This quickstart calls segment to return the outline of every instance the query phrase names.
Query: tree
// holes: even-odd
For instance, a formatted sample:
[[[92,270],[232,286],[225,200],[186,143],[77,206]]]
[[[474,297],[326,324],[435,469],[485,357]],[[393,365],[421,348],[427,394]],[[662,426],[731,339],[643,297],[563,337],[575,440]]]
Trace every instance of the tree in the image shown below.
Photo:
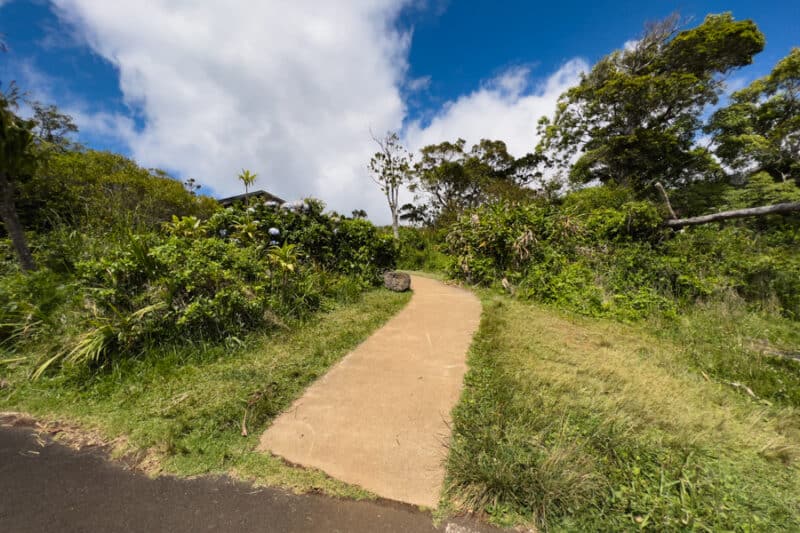
[[[248,191],[249,187],[253,185],[258,175],[252,173],[248,170],[243,169],[238,178],[244,185],[245,189],[245,205],[248,206],[249,204],[249,193]]]
[[[400,207],[400,219],[414,225],[426,225],[431,223],[428,211],[428,206],[423,204],[417,205],[411,203],[407,203]]]
[[[188,178],[182,183],[187,192],[189,192],[192,196],[196,196],[197,191],[202,187],[194,178]]]
[[[368,166],[373,180],[378,185],[385,196],[391,213],[393,235],[395,239],[399,240],[399,192],[404,185],[410,185],[413,179],[412,168],[412,156],[400,142],[398,135],[394,132],[389,132],[382,138],[376,138],[373,134],[373,139],[381,149],[373,155]]]
[[[712,135],[717,146],[715,153],[729,167],[746,175],[750,175],[763,171],[769,173],[775,180],[786,181],[793,177],[800,185],[800,48],[794,48],[786,57],[779,61],[770,74],[753,82],[750,86],[733,94],[729,105],[716,111],[705,130]]]
[[[531,196],[534,192],[526,187],[534,179],[541,176],[538,167],[541,158],[535,154],[528,154],[516,160],[508,151],[504,141],[483,139],[469,150],[465,150],[466,140],[459,139],[454,142],[444,142],[422,148],[420,159],[415,168],[418,178],[419,188],[428,193],[433,217],[440,222],[452,220],[464,210],[476,207],[488,201],[502,198],[513,201]]]
[[[466,154],[464,148],[466,142],[463,138],[453,142],[444,142],[424,147],[420,150],[420,159],[415,168],[419,181],[419,188],[428,193],[433,213],[436,218],[452,218],[453,214],[467,208],[477,206],[481,200],[481,187],[475,176],[469,173],[465,167]]]
[[[561,95],[552,123],[544,117],[540,122],[541,141],[536,152],[546,159],[550,167],[561,172],[567,170],[570,181],[579,185],[595,181],[616,183],[630,187],[639,195],[655,194],[654,183],[660,181],[669,186],[681,185],[720,171],[707,149],[696,146],[695,140],[701,125],[701,116],[707,105],[716,103],[724,87],[723,76],[731,70],[751,63],[753,55],[763,50],[765,39],[752,20],[735,21],[729,13],[707,16],[703,23],[692,29],[679,32],[680,22],[677,16],[647,26],[644,35],[631,46],[615,51],[598,62],[589,73],[582,76],[579,84]]]
[[[15,191],[14,182],[19,180],[22,175],[31,172],[37,160],[32,151],[34,140],[33,128],[36,126],[34,121],[21,119],[15,112],[19,95],[15,85],[6,93],[0,92],[0,188],[2,195],[0,202],[0,216],[17,254],[21,267],[25,271],[35,270],[35,264],[18,217],[14,199]]]
[[[368,215],[366,211],[362,209],[354,209],[351,214],[353,219],[366,219]]]
[[[46,105],[36,101],[29,102],[34,112],[33,120],[35,124],[33,131],[39,142],[44,144],[46,147],[55,149],[59,151],[65,151],[73,148],[74,144],[69,137],[70,134],[78,132],[78,128],[70,115],[61,113],[55,105],[50,104]]]

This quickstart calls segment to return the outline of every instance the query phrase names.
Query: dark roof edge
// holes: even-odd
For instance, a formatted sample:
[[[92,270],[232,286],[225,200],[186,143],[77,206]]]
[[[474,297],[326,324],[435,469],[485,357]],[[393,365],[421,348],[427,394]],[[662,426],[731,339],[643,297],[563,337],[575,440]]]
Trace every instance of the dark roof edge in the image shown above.
[[[285,203],[285,200],[271,193],[261,190],[257,190],[244,194],[236,195],[231,197],[221,198],[217,200],[220,204],[232,204],[239,200],[243,200],[246,198],[260,197],[265,196],[267,201],[273,201],[281,204]]]

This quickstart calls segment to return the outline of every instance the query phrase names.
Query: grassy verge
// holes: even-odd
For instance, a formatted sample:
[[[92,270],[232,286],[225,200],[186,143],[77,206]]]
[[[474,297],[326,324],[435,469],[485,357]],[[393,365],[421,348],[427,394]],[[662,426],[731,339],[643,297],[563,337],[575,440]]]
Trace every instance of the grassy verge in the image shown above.
[[[676,354],[691,367],[721,383],[736,387],[745,394],[751,394],[764,404],[800,408],[800,329],[797,322],[779,318],[773,313],[749,310],[743,302],[734,298],[728,301],[699,305],[683,314],[678,320],[651,320],[647,327],[659,337],[673,343],[678,347]]]
[[[724,362],[724,346],[734,346],[737,342],[718,310],[708,309],[686,318],[695,324],[655,330],[654,322],[631,326],[605,320],[588,319],[486,293],[481,328],[472,347],[466,389],[454,413],[454,434],[449,458],[445,503],[451,508],[467,508],[488,513],[494,522],[506,525],[526,523],[553,530],[697,529],[702,530],[800,530],[800,416],[793,394],[783,394],[770,369],[776,363],[745,364],[744,352]],[[757,400],[727,382],[749,376],[748,385],[772,391]],[[800,364],[781,362],[785,387],[798,382]],[[736,330],[744,336],[764,325],[739,323]],[[749,359],[761,357],[749,350]]]
[[[320,472],[291,468],[278,459],[254,452],[259,436],[271,419],[287,407],[309,384],[399,310],[411,296],[375,289],[353,303],[340,305],[289,332],[251,336],[241,344],[172,346],[148,353],[145,358],[118,364],[112,372],[96,375],[83,374],[59,375],[32,382],[26,378],[31,369],[22,362],[0,367],[6,381],[6,390],[0,390],[0,410],[21,410],[44,418],[67,420],[98,431],[109,439],[124,437],[130,449],[146,452],[161,471],[182,475],[230,473],[257,483],[278,485],[299,491],[317,490],[353,497],[366,497],[365,492],[331,479]],[[242,423],[246,413],[247,436],[242,436]]]

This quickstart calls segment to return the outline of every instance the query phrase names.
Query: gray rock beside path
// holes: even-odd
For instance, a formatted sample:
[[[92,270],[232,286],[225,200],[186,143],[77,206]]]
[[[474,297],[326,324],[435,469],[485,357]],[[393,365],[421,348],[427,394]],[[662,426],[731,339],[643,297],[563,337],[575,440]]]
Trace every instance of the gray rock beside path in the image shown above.
[[[390,271],[384,274],[384,286],[390,290],[397,292],[403,292],[409,290],[411,283],[411,278],[409,274]]]

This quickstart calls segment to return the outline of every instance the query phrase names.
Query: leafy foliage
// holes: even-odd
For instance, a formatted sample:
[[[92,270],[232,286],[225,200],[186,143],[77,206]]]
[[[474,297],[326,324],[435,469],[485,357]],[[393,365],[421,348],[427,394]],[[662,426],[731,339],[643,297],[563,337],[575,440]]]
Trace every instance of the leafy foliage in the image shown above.
[[[377,228],[364,219],[343,219],[322,213],[323,203],[311,199],[294,206],[261,205],[244,209],[230,208],[216,212],[207,222],[195,217],[175,217],[158,232],[127,233],[116,241],[104,239],[96,250],[81,245],[83,241],[60,251],[69,265],[57,279],[64,279],[78,296],[76,300],[60,300],[71,317],[71,340],[53,349],[33,375],[40,378],[52,365],[107,367],[111,362],[145,353],[157,345],[188,341],[215,342],[240,336],[257,329],[284,328],[293,321],[302,320],[323,307],[330,299],[345,299],[379,283],[381,273],[394,265],[396,249],[391,237],[380,234]],[[19,278],[8,278],[9,283],[0,294],[5,298],[4,335],[11,344],[24,336],[55,309],[42,295],[35,295],[33,305],[19,309],[21,295],[30,293],[37,278],[25,278],[21,288]]]
[[[363,219],[350,219],[323,213],[324,205],[319,200],[308,199],[301,202],[279,206],[271,203],[256,205],[243,211],[231,208],[220,211],[210,218],[203,230],[210,235],[217,235],[230,240],[264,245],[288,243],[297,245],[301,254],[324,270],[355,276],[366,285],[377,284],[383,272],[393,267],[396,259],[396,248],[391,238],[382,234],[373,224]]]
[[[614,52],[598,62],[579,84],[562,95],[553,122],[543,118],[539,126],[544,138],[537,149],[556,169],[567,170],[573,183],[612,182],[631,187],[639,196],[652,194],[652,186],[657,180],[672,185],[689,182],[719,171],[708,151],[694,145],[695,137],[702,125],[700,118],[706,105],[715,103],[723,87],[721,77],[730,70],[751,63],[753,56],[764,47],[764,37],[752,21],[734,21],[730,14],[708,15],[704,22],[695,28],[678,32],[679,20],[676,16],[649,26],[643,36],[628,48]]]
[[[400,232],[400,241],[398,262],[397,266],[401,269],[445,273],[451,260],[445,253],[444,236],[447,230],[438,230],[431,228],[421,228],[401,227]]]
[[[534,195],[532,190],[524,187],[538,176],[536,169],[539,158],[530,154],[518,159],[509,154],[504,142],[484,139],[467,151],[463,138],[453,142],[445,142],[424,147],[420,150],[420,161],[414,166],[417,179],[414,186],[427,194],[430,202],[430,213],[425,213],[410,206],[406,211],[413,217],[420,220],[430,218],[442,226],[453,221],[463,211],[494,199],[505,198],[531,199]]]
[[[716,152],[722,161],[736,170],[748,173],[767,172],[777,181],[785,181],[792,178],[800,182],[800,48],[794,48],[787,57],[781,59],[768,76],[755,81],[748,87],[733,94],[729,105],[716,111],[706,128],[707,132],[713,134],[718,145]]]
[[[88,150],[84,151],[69,151],[51,154],[31,177],[20,184],[18,206],[21,219],[27,227],[46,230],[60,224],[91,229],[124,229],[139,228],[155,230],[161,222],[168,221],[174,215],[207,217],[218,208],[216,201],[206,197],[193,195],[178,181],[159,171],[143,169],[130,159],[113,153]]]
[[[745,224],[704,227],[673,234],[662,229],[663,214],[652,203],[630,200],[631,193],[619,188],[596,187],[568,195],[561,206],[550,204],[513,205],[498,203],[482,207],[463,217],[451,227],[446,240],[453,258],[450,270],[452,276],[480,285],[492,285],[505,278],[518,296],[558,304],[590,316],[613,316],[628,320],[639,319],[654,313],[671,315],[690,304],[734,291],[747,300],[760,305],[771,305],[777,300],[780,310],[789,317],[800,317],[797,298],[800,288],[795,281],[800,263],[794,250],[798,245],[796,220],[780,218],[767,228]]]

